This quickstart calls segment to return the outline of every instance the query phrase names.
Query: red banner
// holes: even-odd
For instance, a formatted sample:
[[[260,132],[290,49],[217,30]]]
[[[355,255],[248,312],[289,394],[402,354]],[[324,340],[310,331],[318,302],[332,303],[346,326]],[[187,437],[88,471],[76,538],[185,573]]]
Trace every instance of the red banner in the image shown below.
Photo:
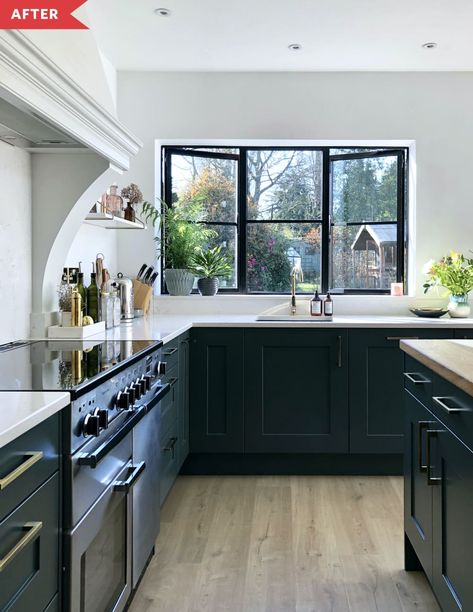
[[[88,29],[88,27],[73,16],[71,14],[86,2],[86,0],[0,0],[0,29]]]

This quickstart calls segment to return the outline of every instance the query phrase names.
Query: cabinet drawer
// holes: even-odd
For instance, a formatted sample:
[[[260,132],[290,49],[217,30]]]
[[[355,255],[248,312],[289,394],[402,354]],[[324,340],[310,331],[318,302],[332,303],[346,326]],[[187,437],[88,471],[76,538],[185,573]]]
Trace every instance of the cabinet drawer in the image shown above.
[[[179,469],[179,449],[178,426],[177,420],[161,439],[161,458],[160,481],[160,502],[163,503],[169,492],[177,476]]]
[[[59,468],[59,415],[55,415],[18,438],[0,450],[0,520],[15,509],[20,503],[28,497]]]
[[[421,363],[406,354],[405,356],[404,379],[404,385],[407,390],[427,408],[431,408],[432,404],[433,385],[434,379],[434,373]]]
[[[162,361],[167,362],[167,371],[174,367],[178,364],[179,346],[178,341],[178,337],[163,346],[162,351]]]
[[[464,392],[454,385],[439,376],[435,376],[432,393],[432,405],[431,410],[453,433],[461,439],[463,443],[473,449],[473,397]]]
[[[163,377],[163,382],[168,382],[171,386],[170,390],[161,403],[161,431],[163,436],[177,419],[178,413],[178,392],[179,390],[177,372],[176,370],[176,376],[170,376],[166,381]]]
[[[55,474],[11,514],[4,519],[0,524],[0,610],[7,609],[11,612],[43,612],[58,591],[59,565],[59,475]]]

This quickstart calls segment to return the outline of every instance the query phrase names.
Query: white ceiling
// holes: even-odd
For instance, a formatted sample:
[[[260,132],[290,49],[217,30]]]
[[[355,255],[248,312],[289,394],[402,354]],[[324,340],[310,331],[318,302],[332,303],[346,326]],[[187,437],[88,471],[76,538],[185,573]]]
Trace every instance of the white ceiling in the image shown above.
[[[88,0],[90,20],[100,47],[116,67],[123,70],[202,71],[360,71],[443,71],[473,70],[473,0],[148,0]],[[163,6],[172,10],[172,16],[163,18],[154,15],[154,9]],[[422,48],[422,43],[436,41],[439,47],[429,51]],[[291,52],[286,47],[292,43],[301,43],[302,51]]]

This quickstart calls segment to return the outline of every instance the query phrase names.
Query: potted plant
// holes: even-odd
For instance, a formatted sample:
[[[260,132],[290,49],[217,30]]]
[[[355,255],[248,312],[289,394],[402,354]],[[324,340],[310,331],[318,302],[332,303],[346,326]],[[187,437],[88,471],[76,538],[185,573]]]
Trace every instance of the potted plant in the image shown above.
[[[164,273],[167,289],[170,294],[180,296],[190,294],[194,285],[193,262],[194,256],[212,236],[216,233],[201,223],[204,215],[203,206],[200,201],[188,201],[184,207],[171,207],[162,202],[161,212],[148,202],[144,202],[142,210],[146,222],[151,222],[154,226],[159,219],[163,229],[162,237],[155,238],[160,244],[160,255],[164,257],[165,266]]]
[[[443,286],[447,291],[447,295],[450,295],[449,307],[449,313],[451,317],[458,318],[464,318],[469,316],[471,312],[471,308],[469,304],[468,297],[469,292],[473,289],[473,259],[469,259],[460,253],[453,251],[448,255],[437,261],[431,260],[423,267],[423,272],[429,276],[428,280],[424,285],[424,290],[425,294],[432,286]]]
[[[217,293],[219,286],[219,277],[227,277],[232,273],[232,268],[226,255],[222,253],[222,246],[218,246],[205,250],[201,250],[194,254],[192,261],[192,268],[198,279],[197,286],[202,296],[213,296]]]

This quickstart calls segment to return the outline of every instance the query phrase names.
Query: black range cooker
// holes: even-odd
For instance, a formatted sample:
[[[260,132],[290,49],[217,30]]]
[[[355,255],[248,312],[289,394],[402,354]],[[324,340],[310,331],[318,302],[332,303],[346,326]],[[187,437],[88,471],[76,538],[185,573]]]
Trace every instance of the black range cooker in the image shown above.
[[[145,341],[89,341],[49,340],[14,343],[0,346],[0,391],[69,391],[72,403],[62,414],[64,469],[64,610],[87,612],[119,611],[124,608],[143,571],[152,552],[159,529],[159,441],[160,403],[169,390],[169,384],[162,384],[160,377],[164,373],[165,365],[161,360],[161,342]]]

